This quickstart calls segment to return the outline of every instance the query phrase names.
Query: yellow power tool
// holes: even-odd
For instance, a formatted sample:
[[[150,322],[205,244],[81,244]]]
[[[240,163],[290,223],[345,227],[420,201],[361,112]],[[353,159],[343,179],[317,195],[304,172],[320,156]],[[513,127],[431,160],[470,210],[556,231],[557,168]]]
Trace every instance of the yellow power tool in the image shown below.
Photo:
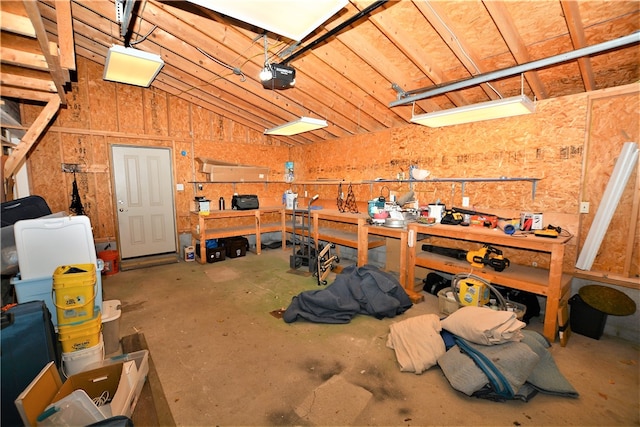
[[[502,251],[487,244],[477,251],[468,251],[466,257],[467,261],[474,267],[481,268],[486,265],[490,266],[499,272],[503,271],[511,262],[503,256]]]

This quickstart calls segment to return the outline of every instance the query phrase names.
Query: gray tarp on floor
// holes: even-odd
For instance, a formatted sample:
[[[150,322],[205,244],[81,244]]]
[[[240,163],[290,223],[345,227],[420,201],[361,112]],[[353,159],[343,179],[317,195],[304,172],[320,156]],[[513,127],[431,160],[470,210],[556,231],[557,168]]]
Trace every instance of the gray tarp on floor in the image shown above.
[[[335,281],[324,289],[303,292],[293,298],[291,303],[284,313],[283,318],[285,322],[292,323],[300,318],[319,323],[331,323],[335,324],[348,323],[356,314],[367,314],[378,318],[393,317],[403,313],[413,305],[406,293],[396,278],[372,265],[366,265],[361,267],[353,266],[346,267],[341,274],[337,275]]]

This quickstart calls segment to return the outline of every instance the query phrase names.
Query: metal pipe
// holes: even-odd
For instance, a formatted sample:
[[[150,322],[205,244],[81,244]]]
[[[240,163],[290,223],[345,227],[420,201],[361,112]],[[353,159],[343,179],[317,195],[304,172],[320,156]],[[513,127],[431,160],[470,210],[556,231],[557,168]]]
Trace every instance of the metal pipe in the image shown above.
[[[357,21],[364,16],[386,3],[389,0],[382,0],[374,3],[353,16],[341,24],[316,39],[301,49],[295,52],[281,62],[281,64],[286,64],[299,56],[303,53],[311,49],[320,43],[331,37],[346,27]]]
[[[430,88],[417,89],[409,92],[405,92],[404,97],[390,103],[390,107],[405,105],[426,98],[484,83],[502,78],[511,76],[572,60],[582,57],[633,44],[640,42],[640,30],[629,35],[595,45],[582,48],[569,52],[530,62],[505,69],[481,74],[468,79]]]

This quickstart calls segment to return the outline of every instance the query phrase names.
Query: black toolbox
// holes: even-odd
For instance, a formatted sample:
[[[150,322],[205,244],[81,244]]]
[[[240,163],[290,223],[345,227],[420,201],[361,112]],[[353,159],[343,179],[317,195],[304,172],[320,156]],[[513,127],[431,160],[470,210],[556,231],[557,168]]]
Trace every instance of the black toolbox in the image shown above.
[[[241,236],[240,236],[221,239],[222,245],[224,247],[227,258],[235,258],[245,256],[247,251],[249,247],[248,238]]]

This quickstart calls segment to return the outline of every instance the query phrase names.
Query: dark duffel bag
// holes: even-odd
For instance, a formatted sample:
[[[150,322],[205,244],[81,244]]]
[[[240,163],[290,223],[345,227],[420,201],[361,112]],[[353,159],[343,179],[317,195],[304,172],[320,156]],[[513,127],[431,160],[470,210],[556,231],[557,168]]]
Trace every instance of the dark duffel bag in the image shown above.
[[[234,195],[232,198],[232,209],[240,210],[244,210],[259,209],[259,203],[257,195]]]

